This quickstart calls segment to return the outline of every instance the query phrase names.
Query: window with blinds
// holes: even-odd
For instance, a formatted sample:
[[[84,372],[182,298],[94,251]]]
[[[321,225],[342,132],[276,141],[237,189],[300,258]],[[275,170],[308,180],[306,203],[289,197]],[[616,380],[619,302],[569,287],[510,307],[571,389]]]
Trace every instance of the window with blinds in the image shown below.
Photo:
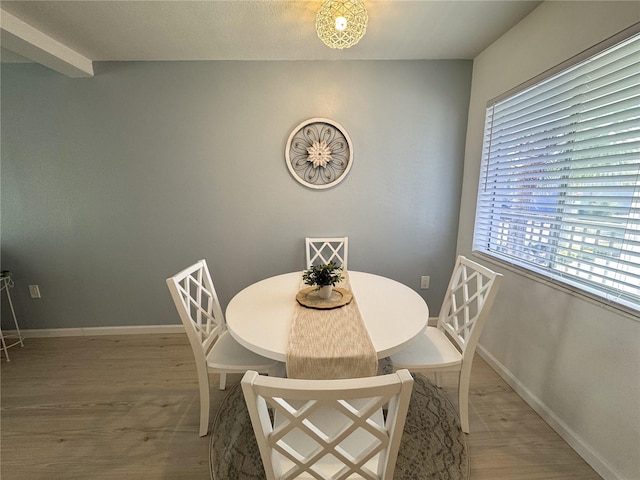
[[[473,249],[586,292],[607,302],[640,311],[640,33],[506,97],[490,103],[487,107]]]

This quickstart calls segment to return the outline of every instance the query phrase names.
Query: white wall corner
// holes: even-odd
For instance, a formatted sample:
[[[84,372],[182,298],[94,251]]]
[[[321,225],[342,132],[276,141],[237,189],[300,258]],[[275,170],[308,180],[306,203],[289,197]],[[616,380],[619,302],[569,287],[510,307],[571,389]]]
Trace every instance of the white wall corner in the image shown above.
[[[69,77],[73,78],[94,76],[92,60],[82,55],[40,31],[4,10],[0,9],[0,42],[4,48]]]

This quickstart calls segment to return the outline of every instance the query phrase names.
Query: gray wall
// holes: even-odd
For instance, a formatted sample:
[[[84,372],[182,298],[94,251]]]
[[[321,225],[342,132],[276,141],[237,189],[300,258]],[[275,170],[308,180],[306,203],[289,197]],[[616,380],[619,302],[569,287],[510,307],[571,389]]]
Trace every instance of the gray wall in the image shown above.
[[[2,178],[1,189],[2,268],[12,270],[16,284],[13,295],[23,329],[173,324],[180,323],[163,280],[201,257],[208,261],[224,307],[238,290],[264,277],[304,268],[304,236],[348,235],[350,239],[350,268],[386,275],[423,293],[434,315],[438,311],[455,256],[472,63],[468,61],[385,61],[377,62],[247,62],[99,63],[94,79],[70,79],[33,64],[2,65]],[[302,120],[323,116],[343,124],[354,144],[354,164],[347,178],[336,187],[322,191],[308,189],[294,181],[284,163],[284,146],[291,131]],[[43,299],[28,299],[28,284],[39,284]],[[420,275],[431,275],[431,290],[418,290]]]
[[[492,265],[506,275],[482,336],[481,345],[488,359],[532,406],[606,479],[640,479],[640,317],[624,315],[508,269],[503,265]],[[458,253],[470,254],[472,242],[485,110],[487,101],[613,35],[640,20],[640,2],[554,2],[544,3],[474,60],[473,78],[465,156],[464,181],[458,243]]]

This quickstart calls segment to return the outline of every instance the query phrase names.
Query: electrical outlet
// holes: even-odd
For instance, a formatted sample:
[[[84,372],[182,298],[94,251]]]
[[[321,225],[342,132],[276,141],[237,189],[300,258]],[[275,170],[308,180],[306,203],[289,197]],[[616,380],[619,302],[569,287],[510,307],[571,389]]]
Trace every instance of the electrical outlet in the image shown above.
[[[423,289],[428,289],[430,284],[430,276],[422,276],[421,279],[420,288]]]
[[[30,297],[34,299],[39,298],[41,298],[41,294],[38,285],[29,285],[28,287],[29,289]]]

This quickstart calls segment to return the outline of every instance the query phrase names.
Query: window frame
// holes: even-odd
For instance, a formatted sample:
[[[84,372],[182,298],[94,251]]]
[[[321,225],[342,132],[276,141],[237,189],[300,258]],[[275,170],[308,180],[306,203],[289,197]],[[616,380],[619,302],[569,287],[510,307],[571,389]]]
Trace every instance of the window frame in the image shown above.
[[[479,185],[474,226],[472,254],[492,263],[503,266],[524,276],[554,288],[577,296],[595,303],[629,315],[636,320],[640,320],[640,309],[624,303],[618,303],[615,298],[608,298],[605,287],[600,293],[593,289],[569,282],[565,282],[552,275],[554,268],[543,268],[536,270],[527,266],[524,260],[522,265],[497,254],[492,254],[490,250],[485,250],[477,248],[478,240],[478,220],[480,212],[482,188],[484,184],[482,176],[486,174],[485,165],[485,146],[483,142],[481,169],[479,173]],[[635,36],[640,34],[640,22],[636,24],[559,64],[506,92],[490,100],[487,104],[483,136],[487,136],[487,121],[491,107],[504,100],[515,96],[527,89],[542,83],[554,76],[571,69],[578,64],[587,60]]]

